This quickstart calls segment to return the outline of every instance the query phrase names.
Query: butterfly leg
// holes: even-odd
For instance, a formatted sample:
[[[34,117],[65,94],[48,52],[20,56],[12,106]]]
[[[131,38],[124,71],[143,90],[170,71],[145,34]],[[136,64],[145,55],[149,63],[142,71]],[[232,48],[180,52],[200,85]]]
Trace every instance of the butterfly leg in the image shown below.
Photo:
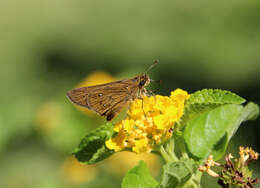
[[[143,96],[149,96],[146,94],[148,94],[147,90],[144,88],[141,90],[139,90],[138,97],[138,98],[142,100],[142,109],[145,117],[148,122],[147,116],[144,109],[144,103]]]
[[[148,121],[146,113],[144,109],[144,102],[143,98],[139,98],[142,100],[142,108],[144,115],[144,116],[146,119]]]
[[[144,115],[147,121],[147,117],[146,114],[144,110],[144,102],[143,98],[141,98],[142,102],[142,108]]]

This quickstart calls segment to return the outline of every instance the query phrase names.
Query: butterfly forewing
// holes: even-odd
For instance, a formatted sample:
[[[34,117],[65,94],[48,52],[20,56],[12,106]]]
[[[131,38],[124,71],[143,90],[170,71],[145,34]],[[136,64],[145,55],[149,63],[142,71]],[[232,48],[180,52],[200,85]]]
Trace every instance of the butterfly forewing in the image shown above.
[[[74,103],[80,106],[81,106],[89,108],[87,103],[88,89],[87,87],[81,87],[83,88],[78,88],[70,90],[67,94],[68,98]]]
[[[131,79],[118,81],[100,85],[85,87],[73,89],[67,93],[68,96],[71,101],[76,104],[90,109],[98,113],[99,115],[107,117],[107,120],[111,120],[114,117],[127,105],[129,101],[138,97],[139,93],[138,81],[139,77],[136,77]]]

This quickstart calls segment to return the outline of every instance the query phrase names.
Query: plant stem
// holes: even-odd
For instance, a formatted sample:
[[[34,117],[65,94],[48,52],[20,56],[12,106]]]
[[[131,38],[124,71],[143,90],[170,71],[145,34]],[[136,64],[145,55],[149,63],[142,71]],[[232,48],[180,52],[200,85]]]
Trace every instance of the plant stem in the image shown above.
[[[167,163],[173,162],[171,158],[165,150],[162,144],[160,147],[160,152],[162,156],[165,160]]]
[[[167,153],[169,154],[173,161],[179,161],[178,157],[176,156],[174,152],[174,148],[175,144],[174,145],[174,140],[172,137],[169,142],[167,144]]]
[[[188,159],[189,157],[187,153],[185,152],[183,152],[182,155],[183,158]]]

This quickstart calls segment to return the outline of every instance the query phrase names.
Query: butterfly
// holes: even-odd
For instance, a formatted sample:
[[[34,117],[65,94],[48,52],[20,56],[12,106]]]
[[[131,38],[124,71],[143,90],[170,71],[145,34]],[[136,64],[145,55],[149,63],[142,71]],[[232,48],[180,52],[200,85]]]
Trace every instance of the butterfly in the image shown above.
[[[111,82],[104,84],[78,88],[73,89],[67,92],[67,97],[75,104],[80,106],[85,107],[97,113],[102,116],[105,116],[107,121],[111,120],[123,109],[128,106],[131,101],[142,97],[148,93],[145,87],[149,84],[151,80],[147,74],[147,73],[154,65],[158,63],[157,59],[147,70],[147,71],[142,74],[129,79],[127,79]]]

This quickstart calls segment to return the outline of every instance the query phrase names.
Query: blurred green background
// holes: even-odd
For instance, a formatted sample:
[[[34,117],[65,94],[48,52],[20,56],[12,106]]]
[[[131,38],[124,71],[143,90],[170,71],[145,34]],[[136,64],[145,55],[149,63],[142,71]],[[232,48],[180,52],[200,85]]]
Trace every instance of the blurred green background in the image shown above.
[[[249,101],[260,103],[260,55],[259,51],[260,43],[260,1],[254,0],[206,1],[202,0],[192,1],[171,0],[161,1],[154,0],[146,1],[115,0],[105,1],[84,1],[46,0],[42,1],[28,0],[23,1],[13,0],[2,0],[0,4],[0,79],[1,83],[0,104],[0,187],[15,188],[53,188],[87,187],[91,188],[120,187],[120,182],[127,169],[134,165],[142,157],[126,153],[119,154],[105,161],[93,166],[80,165],[71,156],[71,151],[77,146],[81,139],[88,131],[105,122],[103,118],[85,114],[75,108],[65,96],[66,92],[77,85],[85,78],[99,70],[111,75],[115,79],[132,77],[146,70],[152,63],[154,59],[159,59],[161,63],[149,72],[151,79],[162,80],[162,85],[151,86],[161,94],[166,95],[176,88],[181,88],[186,90],[190,93],[203,88],[215,88],[226,89],[236,93]],[[259,119],[253,122],[247,122],[240,127],[228,150],[237,153],[240,145],[253,147],[256,151],[260,151],[259,132]],[[153,175],[158,177],[161,160],[153,156],[145,156]],[[203,187],[217,187],[215,179],[203,176]],[[260,178],[260,163],[256,162],[252,167]]]

